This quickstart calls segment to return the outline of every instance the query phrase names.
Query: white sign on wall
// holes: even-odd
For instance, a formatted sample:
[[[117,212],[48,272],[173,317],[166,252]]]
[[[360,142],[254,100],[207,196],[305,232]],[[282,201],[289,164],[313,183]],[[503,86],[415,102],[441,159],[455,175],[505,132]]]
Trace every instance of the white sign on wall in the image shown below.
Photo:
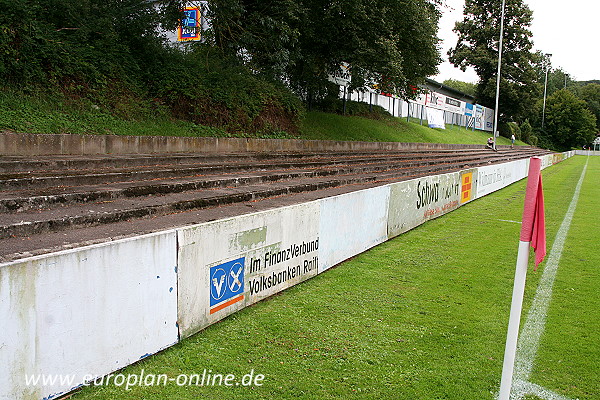
[[[351,78],[350,65],[345,62],[341,62],[339,69],[335,71],[333,75],[329,75],[328,80],[340,86],[348,86],[351,82]]]
[[[430,219],[435,218],[459,207],[462,203],[471,200],[471,186],[464,186],[463,181],[470,184],[471,180],[462,180],[462,176],[471,171],[465,171],[441,175],[419,178],[408,181],[391,184],[391,189],[388,219],[388,237],[394,237],[415,227]],[[463,202],[461,199],[466,189],[468,196]]]
[[[426,111],[428,123],[429,128],[445,129],[445,119],[444,110],[431,108],[432,107],[426,107]]]
[[[319,229],[319,202],[312,202],[199,225],[178,230],[179,248],[178,260],[179,306],[179,326],[182,337],[186,337],[238,310],[316,275],[318,271],[320,246]]]

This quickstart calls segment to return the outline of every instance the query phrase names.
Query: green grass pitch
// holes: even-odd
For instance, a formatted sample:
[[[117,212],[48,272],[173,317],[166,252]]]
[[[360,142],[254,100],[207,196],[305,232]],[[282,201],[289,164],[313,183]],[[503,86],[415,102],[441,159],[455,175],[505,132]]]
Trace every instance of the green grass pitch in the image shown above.
[[[376,247],[306,282],[235,314],[167,350],[120,371],[125,374],[162,374],[174,379],[182,374],[233,374],[238,378],[250,373],[265,375],[259,385],[179,386],[173,381],[163,385],[130,387],[111,385],[85,388],[73,395],[74,399],[164,400],[169,399],[393,399],[403,400],[438,399],[474,400],[493,399],[499,387],[519,235],[521,218],[525,184],[523,180]],[[591,157],[578,204],[560,263],[546,325],[531,378],[533,382],[570,398],[597,399],[600,392],[600,253],[597,248],[600,237],[600,157]],[[578,156],[543,171],[549,252],[587,158]],[[531,304],[544,264],[534,273],[532,259],[525,294],[523,317]]]

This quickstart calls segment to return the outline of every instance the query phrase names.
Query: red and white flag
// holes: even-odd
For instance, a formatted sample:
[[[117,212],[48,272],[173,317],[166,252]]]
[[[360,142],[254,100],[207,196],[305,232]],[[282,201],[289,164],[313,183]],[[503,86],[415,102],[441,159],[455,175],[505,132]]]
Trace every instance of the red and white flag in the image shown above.
[[[541,159],[533,157],[530,161],[530,166],[526,192],[520,240],[526,242],[530,242],[535,252],[535,264],[536,268],[543,260],[546,254],[546,239],[543,190],[541,171]]]

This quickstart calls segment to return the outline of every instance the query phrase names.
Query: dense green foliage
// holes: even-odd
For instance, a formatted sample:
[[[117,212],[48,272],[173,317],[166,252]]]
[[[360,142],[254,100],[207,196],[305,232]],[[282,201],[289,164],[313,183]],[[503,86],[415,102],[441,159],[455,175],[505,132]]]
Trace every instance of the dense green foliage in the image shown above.
[[[391,2],[384,0],[302,0],[298,1],[282,0],[263,2],[244,0],[211,0],[210,5],[216,44],[225,51],[240,57],[255,70],[261,71],[283,79],[304,99],[321,99],[331,91],[337,92],[337,86],[328,84],[328,76],[339,70],[342,63],[349,63],[352,76],[352,87],[357,88],[377,83],[382,91],[405,96],[413,96],[412,87],[422,82],[425,77],[434,74],[440,59],[437,49],[437,23],[439,18],[438,1],[424,0],[402,0]]]
[[[448,79],[443,82],[444,86],[445,85],[475,97],[477,93],[477,84],[462,81],[454,79]]]
[[[520,138],[523,142],[528,143],[533,145],[537,145],[538,139],[534,134],[532,125],[530,123],[529,119],[526,119],[520,126],[521,137]]]
[[[169,45],[161,32],[175,29],[180,15],[181,1],[168,1],[155,3],[144,0],[91,0],[87,1],[57,0],[41,1],[23,0],[11,1],[1,0],[3,12],[0,16],[0,79],[5,88],[26,96],[51,98],[60,103],[72,103],[87,110],[91,106],[105,114],[127,119],[136,119],[162,114],[166,118],[176,118],[197,124],[212,126],[232,133],[251,132],[258,135],[285,131],[296,133],[302,108],[298,99],[279,82],[259,74],[240,64],[235,57],[227,57],[210,45],[199,45],[184,51]]]
[[[540,52],[533,52],[532,35],[530,28],[532,20],[532,12],[522,0],[506,0],[499,106],[499,133],[507,137],[513,134],[532,144],[554,149],[578,148],[591,142],[595,133],[591,126],[590,111],[596,118],[596,128],[600,127],[600,85],[574,82],[567,72],[561,69],[552,69],[549,55],[544,55]],[[495,103],[501,10],[501,3],[496,0],[466,0],[464,9],[465,16],[463,21],[457,22],[454,29],[459,35],[458,44],[449,51],[450,61],[464,70],[468,66],[473,66],[480,79],[476,87],[476,98],[478,103],[494,109]],[[544,84],[546,88],[546,98],[551,102],[543,110]],[[569,95],[563,93],[566,89],[573,92]],[[452,83],[456,88],[464,83]]]
[[[561,68],[552,68],[548,71],[547,90],[547,96],[551,95],[555,92],[562,89],[571,88],[575,87],[577,84],[568,73]],[[540,70],[539,73],[539,81],[542,82],[545,78],[544,71]]]
[[[532,52],[532,34],[529,29],[532,21],[532,12],[522,0],[507,0],[506,4],[500,87],[499,120],[504,122],[515,121],[520,122],[527,118],[535,99],[541,92],[540,82],[537,78],[537,65],[541,62],[539,54]],[[487,107],[495,108],[495,102],[501,14],[501,2],[494,0],[467,0],[464,7],[465,19],[456,23],[454,31],[459,35],[457,45],[449,51],[449,61],[464,70],[468,66],[473,66],[480,79],[477,89],[477,102]]]
[[[213,27],[203,32],[204,42],[175,45],[166,41],[165,32],[174,30],[181,16],[182,0],[147,1],[143,0],[0,0],[0,87],[6,95],[0,99],[0,129],[36,132],[160,134],[160,126],[174,126],[168,134],[224,136],[295,137],[299,134],[305,104],[311,109],[342,113],[339,87],[328,79],[346,62],[352,75],[351,90],[376,85],[380,91],[408,97],[415,95],[413,88],[434,72],[439,61],[436,32],[442,2],[435,0],[403,0],[391,3],[383,0],[278,0],[267,2],[252,0],[209,0],[208,15]],[[506,123],[530,120],[534,131],[522,137],[533,144],[538,136],[545,146],[558,148],[589,136],[576,134],[576,140],[559,140],[552,134],[541,132],[542,109],[531,96],[540,97],[545,73],[539,54],[531,53],[530,32],[531,12],[518,0],[507,1],[507,23],[501,91],[501,132],[508,137],[519,129]],[[466,2],[467,18],[456,26],[461,38],[452,53],[452,60],[460,66],[474,65],[482,80],[478,86],[451,80],[447,85],[476,96],[480,104],[493,107],[497,50],[497,7],[491,7],[492,0],[470,0]],[[600,120],[600,92],[598,84],[577,85],[563,70],[548,70],[548,96],[567,85]],[[348,114],[385,120],[385,110],[350,101],[345,108]],[[569,129],[561,129],[559,134],[570,135]],[[136,121],[145,121],[135,131]]]
[[[577,88],[576,87],[575,92],[579,98],[585,101],[588,108],[596,117],[596,128],[600,131],[600,84],[596,83],[591,83]]]
[[[86,112],[91,107],[104,114],[127,119],[137,119],[156,115],[220,129],[232,134],[273,135],[296,134],[303,110],[300,98],[311,104],[330,106],[338,94],[338,86],[328,81],[329,74],[336,72],[342,63],[350,63],[352,70],[352,88],[378,84],[381,90],[408,96],[413,95],[413,87],[435,72],[439,59],[436,38],[439,0],[403,0],[392,4],[386,1],[278,0],[267,2],[252,0],[210,0],[207,12],[212,27],[203,33],[205,41],[178,46],[168,43],[164,34],[175,29],[181,17],[182,0],[149,1],[145,0],[0,0],[0,80],[2,88],[19,95],[57,99],[58,103],[73,103]]]
[[[66,0],[29,1],[24,0],[1,0],[0,5],[0,75],[12,84],[39,82],[43,79],[54,81],[65,79],[61,84],[78,85],[109,84],[105,81],[110,76],[123,77],[147,72],[152,66],[144,63],[154,63],[152,55],[160,44],[156,39],[161,14],[148,3],[142,0],[110,0],[77,2]]]
[[[568,150],[572,148],[578,148],[583,144],[589,144],[595,136],[596,130],[596,118],[587,107],[585,101],[577,98],[572,92],[563,89],[556,92],[547,99],[546,108],[544,129],[542,138],[549,141],[554,146],[563,150]]]

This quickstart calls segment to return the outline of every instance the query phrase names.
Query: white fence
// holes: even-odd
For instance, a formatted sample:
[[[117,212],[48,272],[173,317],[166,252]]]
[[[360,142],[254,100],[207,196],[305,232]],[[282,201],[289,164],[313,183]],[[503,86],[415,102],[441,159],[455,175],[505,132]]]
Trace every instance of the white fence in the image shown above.
[[[494,110],[479,105],[467,103],[463,101],[431,91],[421,95],[414,101],[406,101],[396,97],[379,94],[375,92],[363,92],[355,91],[347,94],[347,99],[382,107],[393,116],[415,120],[419,120],[421,124],[426,124],[428,119],[427,109],[443,110],[445,124],[460,126],[470,129],[493,132]],[[339,95],[343,97],[343,89]]]

